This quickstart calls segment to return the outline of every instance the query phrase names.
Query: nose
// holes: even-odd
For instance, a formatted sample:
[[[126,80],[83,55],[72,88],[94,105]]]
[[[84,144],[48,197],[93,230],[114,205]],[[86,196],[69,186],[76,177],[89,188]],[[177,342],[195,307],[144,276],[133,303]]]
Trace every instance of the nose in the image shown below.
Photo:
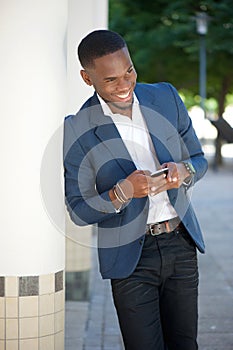
[[[131,85],[131,83],[128,79],[124,77],[125,78],[120,79],[118,82],[117,89],[118,91],[123,93],[128,91]]]

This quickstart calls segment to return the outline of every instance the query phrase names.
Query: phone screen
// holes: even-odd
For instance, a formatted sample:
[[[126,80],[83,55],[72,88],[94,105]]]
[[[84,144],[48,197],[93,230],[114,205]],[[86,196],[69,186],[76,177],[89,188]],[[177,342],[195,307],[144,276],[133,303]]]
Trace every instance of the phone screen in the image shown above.
[[[164,168],[162,169],[161,169],[151,174],[151,177],[155,177],[159,176],[163,174],[166,174],[167,176],[168,172],[168,168]]]

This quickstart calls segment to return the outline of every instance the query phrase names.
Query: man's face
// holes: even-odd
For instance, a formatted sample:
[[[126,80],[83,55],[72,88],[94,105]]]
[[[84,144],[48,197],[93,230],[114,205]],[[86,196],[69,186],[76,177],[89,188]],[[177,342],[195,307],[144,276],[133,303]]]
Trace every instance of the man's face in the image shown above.
[[[87,84],[94,87],[96,92],[107,102],[111,105],[122,106],[126,107],[132,104],[134,87],[135,89],[137,75],[133,65],[127,48],[125,47],[115,52],[101,57],[94,60],[94,66],[81,71],[82,78]]]

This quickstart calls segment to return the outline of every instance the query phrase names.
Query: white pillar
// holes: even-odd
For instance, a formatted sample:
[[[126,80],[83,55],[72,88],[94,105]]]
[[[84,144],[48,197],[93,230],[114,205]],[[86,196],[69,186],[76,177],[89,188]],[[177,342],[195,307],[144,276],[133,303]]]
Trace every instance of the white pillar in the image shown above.
[[[65,239],[62,233],[63,217],[63,202],[60,195],[53,200],[60,230],[54,225],[43,201],[40,185],[41,164],[47,146],[57,128],[62,124],[66,109],[66,46],[67,0],[0,0],[0,125],[0,148],[1,170],[0,176],[1,200],[0,220],[1,224],[0,279],[0,349],[39,349],[58,350],[63,349],[64,327],[64,288],[63,275],[65,255]],[[50,169],[49,173],[54,175],[61,158],[61,143],[57,142],[58,148],[53,148],[54,163],[48,165]]]

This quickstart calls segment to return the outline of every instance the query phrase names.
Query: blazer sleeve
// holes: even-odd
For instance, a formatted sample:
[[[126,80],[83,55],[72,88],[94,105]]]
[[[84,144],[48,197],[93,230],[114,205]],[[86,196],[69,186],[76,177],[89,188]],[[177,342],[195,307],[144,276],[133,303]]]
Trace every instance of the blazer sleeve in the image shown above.
[[[114,215],[117,215],[114,207],[109,197],[108,191],[99,194],[96,189],[95,180],[96,175],[89,160],[88,154],[84,150],[80,140],[82,139],[75,132],[72,126],[72,115],[71,117],[66,118],[64,124],[64,139],[63,146],[64,168],[65,190],[65,202],[72,221],[81,226],[97,223],[110,218]]]
[[[192,184],[193,184],[204,176],[208,168],[208,163],[204,156],[201,144],[197,136],[193,127],[191,119],[188,114],[187,110],[176,89],[170,84],[168,84],[174,99],[177,110],[178,116],[178,131],[182,141],[183,145],[183,150],[182,157],[181,161],[188,161],[192,163],[196,171]]]

